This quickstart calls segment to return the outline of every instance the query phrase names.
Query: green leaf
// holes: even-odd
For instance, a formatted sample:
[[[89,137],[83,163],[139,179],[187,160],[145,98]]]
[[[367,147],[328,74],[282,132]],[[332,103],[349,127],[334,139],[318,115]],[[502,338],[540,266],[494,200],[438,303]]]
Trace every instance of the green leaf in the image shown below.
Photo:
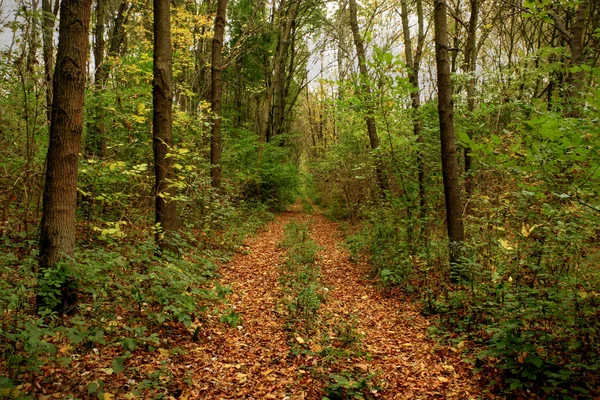
[[[87,389],[88,394],[91,394],[96,393],[100,385],[95,381],[88,384]]]
[[[534,365],[538,368],[539,368],[543,365],[544,361],[543,359],[538,356],[528,356],[525,361]]]
[[[135,350],[137,347],[137,343],[135,339],[131,338],[124,338],[121,343],[124,349],[131,351]]]
[[[460,141],[465,144],[471,147],[473,143],[472,139],[470,138],[466,132],[462,131],[458,131],[457,134]]]
[[[124,358],[122,357],[118,357],[112,360],[111,367],[114,373],[117,374],[121,372],[125,369],[124,364],[123,366]]]

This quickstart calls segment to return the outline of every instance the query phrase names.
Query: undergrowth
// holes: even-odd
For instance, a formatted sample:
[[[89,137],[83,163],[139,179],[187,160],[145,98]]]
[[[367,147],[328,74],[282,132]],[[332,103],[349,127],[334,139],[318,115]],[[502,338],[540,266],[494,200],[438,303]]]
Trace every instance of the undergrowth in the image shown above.
[[[217,311],[216,306],[224,301],[230,290],[217,282],[218,274],[216,263],[228,257],[240,244],[245,235],[255,230],[273,216],[262,208],[250,210],[235,210],[227,215],[229,229],[215,232],[210,242],[205,235],[194,236],[192,230],[175,241],[180,255],[169,253],[159,254],[152,236],[134,236],[135,232],[116,236],[106,231],[100,232],[97,238],[104,246],[79,246],[76,253],[38,280],[35,255],[23,247],[30,245],[5,239],[4,247],[9,251],[0,256],[0,358],[5,361],[0,364],[0,398],[28,398],[27,393],[35,390],[35,382],[44,379],[47,370],[65,371],[78,366],[80,358],[96,354],[109,354],[111,359],[104,361],[112,374],[126,373],[130,380],[138,382],[129,389],[132,394],[143,397],[171,391],[167,384],[153,385],[164,380],[164,374],[155,379],[138,370],[129,360],[141,352],[150,354],[176,351],[169,348],[170,336],[175,331],[185,332],[189,340],[194,340],[196,322]],[[77,307],[61,315],[35,308],[35,296],[41,293],[49,299],[58,299],[64,282],[70,282],[72,295],[77,297]],[[103,399],[109,388],[92,374],[77,383],[86,385],[89,394]],[[237,316],[226,310],[220,319],[230,324]]]
[[[398,289],[421,300],[423,314],[432,316],[437,323],[429,331],[433,336],[457,346],[496,390],[505,394],[528,393],[541,397],[590,398],[597,394],[598,374],[600,370],[600,324],[600,274],[597,269],[598,254],[592,239],[596,217],[579,217],[555,204],[546,203],[538,213],[528,194],[519,192],[505,198],[494,214],[474,213],[466,219],[466,223],[473,236],[464,249],[463,275],[467,278],[458,284],[450,284],[449,270],[444,260],[448,257],[442,239],[419,243],[404,223],[402,211],[392,202],[363,214],[365,218],[360,230],[346,239],[353,257],[367,256],[383,290]],[[490,199],[485,197],[473,201],[472,206],[481,210]],[[520,216],[521,221],[509,222],[504,218],[509,213]],[[569,213],[571,220],[565,218]]]

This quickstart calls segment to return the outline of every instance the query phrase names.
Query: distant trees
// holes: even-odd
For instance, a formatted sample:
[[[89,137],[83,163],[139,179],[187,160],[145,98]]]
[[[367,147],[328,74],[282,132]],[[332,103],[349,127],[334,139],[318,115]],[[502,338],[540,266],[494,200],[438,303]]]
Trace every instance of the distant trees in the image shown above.
[[[78,165],[83,125],[83,109],[91,5],[91,0],[63,0],[60,9],[59,38],[53,82],[52,108],[48,151],[47,155],[40,238],[39,263],[39,276],[42,281],[46,273],[59,266],[60,261],[74,252],[76,240],[76,224],[75,215],[77,199],[77,187]],[[54,299],[46,293],[39,293],[38,298],[38,307],[50,307],[63,311],[74,305],[76,298],[71,295],[73,282],[62,278],[57,274],[61,292],[56,295],[60,304],[54,303]]]

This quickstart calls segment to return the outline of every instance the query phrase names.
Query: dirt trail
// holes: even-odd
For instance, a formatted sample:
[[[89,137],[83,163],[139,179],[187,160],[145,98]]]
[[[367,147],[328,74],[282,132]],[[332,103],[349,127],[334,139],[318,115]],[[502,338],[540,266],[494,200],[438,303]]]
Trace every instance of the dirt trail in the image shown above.
[[[219,322],[217,317],[210,318],[200,326],[199,340],[186,348],[188,354],[181,360],[181,368],[186,370],[193,382],[193,392],[183,392],[183,397],[213,399],[321,399],[323,382],[309,372],[311,366],[316,369],[321,361],[316,355],[291,353],[295,335],[285,330],[286,316],[281,311],[280,302],[283,292],[278,279],[285,252],[276,245],[282,240],[284,226],[292,220],[307,222],[312,228],[312,235],[321,247],[319,260],[323,282],[329,291],[320,311],[321,315],[352,322],[357,332],[364,335],[359,345],[370,357],[347,359],[347,370],[359,368],[369,372],[379,372],[374,381],[380,388],[371,396],[384,399],[426,399],[430,398],[449,399],[486,398],[478,384],[470,375],[470,367],[462,362],[457,354],[426,338],[427,320],[419,314],[415,306],[397,297],[384,297],[365,277],[368,266],[351,262],[348,255],[341,247],[341,237],[336,225],[318,214],[312,215],[292,211],[281,214],[260,233],[247,241],[244,253],[238,255],[221,269],[222,281],[233,289],[229,304],[240,314],[243,322],[241,327],[233,328]]]

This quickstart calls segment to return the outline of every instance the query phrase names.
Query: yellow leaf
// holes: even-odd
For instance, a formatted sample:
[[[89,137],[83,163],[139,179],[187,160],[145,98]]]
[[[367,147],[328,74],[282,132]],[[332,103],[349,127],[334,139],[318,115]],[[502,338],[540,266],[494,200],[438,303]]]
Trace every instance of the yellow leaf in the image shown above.
[[[104,400],[112,400],[114,397],[114,395],[108,392],[104,392],[103,395]]]
[[[514,250],[514,249],[507,240],[503,239],[499,239],[499,242],[502,247],[507,251]]]
[[[160,354],[160,356],[164,358],[168,358],[170,355],[170,351],[165,349],[159,348],[158,350]]]
[[[525,237],[529,237],[530,235],[534,230],[535,229],[541,225],[537,224],[536,224],[531,227],[527,224],[525,222],[522,226],[521,230],[521,234]]]
[[[364,371],[365,372],[369,371],[368,370],[368,365],[364,364],[355,364],[355,367]]]
[[[297,343],[303,344],[305,343],[304,339],[302,337],[298,336],[297,335],[296,340],[299,342]]]
[[[448,382],[448,378],[441,376],[437,376],[437,379],[441,382]]]
[[[61,347],[60,346],[59,353],[63,354],[68,352],[72,349],[70,345],[65,345]]]

